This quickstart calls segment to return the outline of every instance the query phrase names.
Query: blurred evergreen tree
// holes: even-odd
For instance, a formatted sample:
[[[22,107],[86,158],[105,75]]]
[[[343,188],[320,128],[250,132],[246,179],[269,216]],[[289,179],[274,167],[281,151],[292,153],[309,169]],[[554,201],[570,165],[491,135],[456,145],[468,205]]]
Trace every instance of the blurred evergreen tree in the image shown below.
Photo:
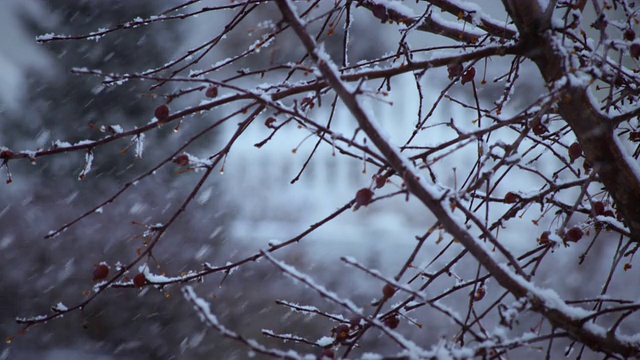
[[[60,237],[48,240],[33,236],[57,228],[108,198],[125,183],[154,165],[165,155],[155,147],[144,153],[142,159],[135,159],[132,149],[121,155],[129,141],[122,141],[96,153],[92,170],[84,181],[78,181],[78,175],[85,163],[81,155],[37,159],[37,170],[26,170],[27,162],[10,162],[15,181],[0,190],[0,270],[4,275],[0,286],[5,290],[0,295],[0,332],[4,338],[14,335],[18,326],[11,321],[14,316],[42,313],[51,305],[60,302],[71,305],[81,301],[83,291],[91,291],[92,266],[102,260],[110,263],[131,261],[143,239],[130,238],[130,234],[144,231],[118,221],[118,215],[130,213],[132,220],[148,220],[147,213],[181,201],[182,192],[174,191],[183,180],[174,173],[159,172],[119,202],[113,204],[102,214],[93,215],[84,221],[85,226],[73,228]],[[170,59],[181,34],[175,21],[152,24],[153,30],[140,28],[104,37],[97,41],[54,42],[43,46],[51,55],[51,67],[42,73],[32,73],[26,81],[28,93],[21,111],[4,114],[0,126],[0,145],[19,150],[49,147],[57,139],[72,143],[85,139],[97,139],[106,135],[98,130],[101,125],[117,124],[127,129],[146,124],[151,120],[156,105],[164,100],[147,96],[149,83],[130,81],[118,86],[103,86],[100,78],[68,74],[72,67],[83,67],[118,73],[126,73],[157,67]],[[178,296],[167,298],[160,292],[137,296],[135,290],[106,295],[85,310],[82,319],[70,319],[30,330],[29,336],[15,336],[12,347],[17,356],[23,348],[34,351],[65,347],[112,354],[118,358],[168,358],[180,349],[180,343],[193,333],[193,315],[188,307],[166,304],[184,301]],[[146,1],[38,0],[51,16],[47,22],[26,16],[21,17],[32,36],[54,31],[59,34],[84,34],[111,27],[137,17],[147,18],[168,6],[169,2]],[[169,251],[157,258],[161,268],[152,271],[179,271],[173,265],[195,264],[192,252]],[[168,136],[174,132],[169,128],[154,132],[151,142],[180,141],[184,136]],[[192,214],[176,228],[188,235],[191,222],[203,221],[205,215]],[[215,212],[207,205],[206,217],[212,228],[218,227],[224,219],[210,215]],[[114,307],[114,296],[128,299]],[[54,22],[53,29],[42,25]],[[180,245],[188,245],[189,236]],[[30,198],[21,198],[25,193],[31,194]],[[208,351],[206,346],[196,350]]]
[[[142,226],[122,224],[123,217],[140,222],[156,220],[182,201],[192,176],[176,176],[175,171],[160,171],[104,209],[104,213],[92,215],[56,238],[43,241],[41,237],[110,197],[126,182],[145,171],[167,156],[161,144],[184,141],[203,123],[185,125],[177,134],[171,125],[146,134],[148,146],[141,159],[135,159],[132,149],[121,155],[129,141],[118,141],[96,152],[92,170],[85,180],[77,178],[85,163],[80,153],[37,159],[35,172],[26,161],[11,161],[14,183],[0,188],[0,270],[4,275],[0,283],[0,337],[13,336],[19,327],[12,321],[15,316],[40,314],[59,301],[70,307],[82,300],[82,293],[91,291],[93,266],[102,261],[129,263],[144,240],[130,236],[144,230]],[[105,36],[97,42],[84,40],[55,42],[39,45],[51,55],[50,69],[33,74],[25,81],[29,90],[21,112],[4,113],[0,125],[0,145],[16,150],[50,147],[55,140],[74,142],[106,136],[97,129],[102,125],[120,125],[126,129],[149,123],[155,107],[164,100],[148,93],[149,82],[129,81],[117,86],[103,86],[99,77],[69,74],[71,68],[80,67],[118,73],[140,72],[163,64],[171,59],[186,33],[179,22],[164,22]],[[30,329],[26,336],[14,336],[11,357],[37,358],[50,349],[65,348],[110,355],[117,359],[218,358],[243,358],[246,354],[236,343],[206,331],[191,308],[177,292],[123,290],[109,291],[90,304],[81,314]],[[222,320],[250,338],[261,338],[261,323],[246,314],[258,314],[284,333],[294,328],[318,327],[302,318],[288,319],[288,310],[281,308],[269,312],[264,306],[280,296],[290,299],[302,296],[306,304],[317,301],[301,288],[291,289],[288,279],[274,278],[275,269],[267,264],[255,264],[236,274],[220,288],[223,275],[210,277],[212,294],[223,293],[216,302],[218,314]],[[151,272],[173,274],[198,267],[201,261],[216,261],[218,249],[226,245],[226,253],[239,250],[240,245],[223,243],[230,214],[220,206],[220,189],[214,184],[210,193],[212,201],[190,206],[196,210],[181,217],[154,253],[159,265],[151,263]],[[50,32],[69,35],[86,34],[139,17],[146,18],[159,12],[169,2],[145,1],[37,0],[51,15],[46,23],[26,15],[22,19],[33,36]],[[239,37],[228,41],[223,46],[249,46],[253,38]],[[251,58],[253,66],[268,66],[269,56]],[[330,333],[330,323],[316,329],[318,338]],[[190,148],[209,147],[212,140],[209,136]],[[280,340],[262,339],[273,346],[282,346]],[[164,87],[157,94],[168,93],[172,89]],[[205,116],[215,116],[215,110]]]

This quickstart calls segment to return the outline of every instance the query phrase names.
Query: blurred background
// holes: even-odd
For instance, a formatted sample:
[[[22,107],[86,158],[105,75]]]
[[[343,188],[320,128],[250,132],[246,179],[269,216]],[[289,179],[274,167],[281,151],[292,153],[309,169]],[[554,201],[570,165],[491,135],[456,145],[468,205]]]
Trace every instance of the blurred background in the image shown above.
[[[221,108],[186,119],[177,133],[171,125],[146,134],[144,155],[138,160],[127,142],[117,142],[95,150],[93,168],[85,180],[77,180],[84,165],[84,154],[75,153],[39,158],[34,165],[26,161],[10,161],[13,183],[0,186],[0,335],[13,341],[0,347],[0,359],[243,359],[248,350],[206,328],[176,287],[167,291],[118,289],[106,292],[81,312],[30,329],[22,336],[14,317],[47,313],[53,304],[75,305],[93,288],[92,273],[96,263],[129,263],[142,245],[143,225],[163,222],[179,206],[197,180],[198,174],[177,172],[177,167],[165,166],[114,203],[55,238],[44,240],[44,236],[113,195],[126,183],[164,159],[198,131],[236,109]],[[146,18],[168,8],[170,1],[4,0],[0,17],[0,101],[0,145],[17,151],[48,147],[57,140],[72,142],[103,137],[99,125],[120,125],[127,130],[150,122],[155,107],[164,101],[149,92],[150,83],[132,81],[106,88],[97,77],[70,75],[73,66],[119,73],[133,73],[160,66],[215,35],[233,13],[221,12],[183,21],[161,22],[104,37],[98,41],[66,41],[37,45],[34,36],[51,32],[58,34],[85,34],[139,17]],[[362,162],[333,154],[331,147],[322,146],[298,181],[291,185],[315,143],[304,129],[286,128],[260,150],[253,146],[271,133],[259,120],[229,155],[222,173],[214,175],[155,250],[151,271],[171,275],[201,267],[202,262],[220,265],[252,255],[272,242],[292,238],[351,200],[358,189],[370,186],[375,169],[365,169]],[[314,276],[318,282],[365,308],[379,295],[383,284],[342,263],[339,256],[351,256],[390,277],[400,270],[420,235],[435,223],[431,215],[414,200],[396,197],[339,217],[295,245],[279,252],[277,257]],[[263,337],[260,329],[303,335],[313,341],[330,334],[335,323],[295,313],[275,304],[274,299],[315,306],[325,311],[349,315],[300,284],[296,285],[266,261],[245,265],[223,281],[222,275],[211,275],[195,289],[211,302],[213,311],[227,327],[272,346],[310,352],[310,348]],[[397,105],[418,102],[413,78],[409,76],[394,79],[390,104],[376,101],[370,105],[393,139],[406,139],[417,119],[414,106]],[[352,37],[364,39],[350,44],[352,63],[396,50],[399,33],[390,26],[370,26],[372,19],[368,12],[356,12]],[[575,271],[578,246],[555,253],[560,260],[552,270],[541,269],[540,278],[555,286],[560,282],[563,296],[580,298],[585,276],[593,279],[592,271]],[[268,7],[245,22],[256,26],[232,33],[201,65],[203,69],[252,44],[261,33],[260,22],[275,15],[275,7]],[[415,314],[423,328],[404,322],[399,330],[428,348],[442,337],[453,337],[455,328],[445,316]],[[218,150],[238,124],[235,120],[189,147],[189,153],[206,157]],[[302,55],[294,37],[263,50],[263,56],[247,59],[247,68],[260,67],[290,51],[293,58]],[[524,218],[505,231],[513,249],[526,249],[536,242],[530,219]],[[512,113],[531,103],[543,91],[538,75],[520,81],[528,90],[508,103]],[[445,69],[423,77],[422,83],[435,89],[426,103],[431,104],[448,81]],[[469,114],[449,101],[436,108],[434,118],[444,121]],[[392,354],[399,349],[386,349],[389,344],[369,335],[362,342],[362,349]],[[333,124],[349,138],[354,130],[351,118],[341,109]],[[443,184],[455,182],[451,161],[433,166]],[[444,246],[431,240],[414,265],[424,265]],[[480,89],[480,97],[497,98],[503,88],[491,83]],[[450,43],[437,37],[414,39],[414,47]],[[477,268],[472,260],[467,267],[457,267],[456,275],[472,279]],[[471,167],[476,159],[460,153],[455,162],[459,170]],[[173,110],[198,104],[198,100],[186,96],[171,104]],[[452,296],[447,305],[464,307],[469,299],[465,296]],[[468,100],[468,92],[459,84],[449,94]],[[433,285],[433,295],[457,282],[452,282]],[[537,188],[523,174],[521,188]],[[314,113],[320,119],[328,117],[324,108]],[[450,136],[438,127],[432,136]],[[594,257],[591,270],[604,266]],[[231,70],[222,69],[219,76],[228,76]],[[525,63],[522,75],[532,71]],[[170,93],[170,85],[157,92]],[[452,251],[440,264],[456,255]],[[396,191],[400,184],[387,185]]]
[[[2,359],[95,359],[246,358],[246,349],[206,328],[178,291],[132,290],[114,290],[100,297],[82,312],[33,328],[21,336],[14,317],[47,313],[54,303],[77,304],[92,287],[93,266],[103,261],[112,264],[131,261],[143,240],[134,236],[145,230],[138,223],[159,222],[182,202],[197,175],[177,173],[176,168],[163,169],[98,215],[90,217],[58,237],[45,240],[43,236],[111,196],[125,183],[156,164],[202,127],[185,124],[177,134],[169,127],[146,134],[146,151],[136,160],[132,149],[120,154],[129,144],[122,142],[95,151],[96,160],[89,176],[80,182],[77,177],[84,165],[84,154],[72,153],[40,159],[34,164],[23,161],[10,162],[13,182],[0,188],[0,268],[4,275],[0,281],[0,327],[2,339],[13,337],[0,353]],[[45,148],[57,140],[72,142],[105,136],[96,129],[101,125],[120,125],[127,129],[150,122],[155,107],[163,101],[148,94],[149,83],[130,81],[116,87],[101,86],[99,78],[70,74],[74,66],[123,74],[158,67],[203,40],[227,19],[167,22],[118,34],[95,41],[77,41],[36,44],[35,36],[47,33],[84,34],[138,17],[148,17],[169,6],[156,1],[112,2],[45,0],[3,2],[0,25],[5,36],[0,38],[0,73],[4,80],[0,88],[0,145],[17,150]],[[291,152],[305,136],[279,137],[259,152],[253,145],[268,133],[258,128],[230,155],[224,171],[206,186],[155,253],[160,268],[151,271],[175,274],[200,267],[203,262],[219,265],[248,256],[272,241],[292,237],[348,202],[359,188],[369,186],[372,174],[361,174],[362,164],[341,161],[324,148],[296,185],[288,185],[303,163],[306,155]],[[250,337],[259,338],[273,346],[283,346],[280,340],[264,339],[259,331],[265,327],[280,332],[301,331],[314,340],[330,334],[333,323],[293,314],[273,302],[278,299],[332,308],[301,286],[294,286],[270,264],[258,263],[245,266],[220,285],[222,276],[212,275],[198,290],[215,297],[214,310],[228,326]],[[409,250],[390,253],[383,250],[390,242],[412,244],[412,235],[422,231],[421,226],[398,238],[391,238],[411,225],[400,215],[383,218],[378,212],[351,213],[284,253],[285,259],[320,278],[328,286],[362,301],[370,301],[370,289],[351,278],[336,276],[340,255],[358,254],[363,262],[397,270]],[[231,124],[220,133],[202,140],[188,151],[208,155],[235,124]],[[254,42],[248,29],[224,45],[234,52],[236,45]],[[220,112],[213,111],[192,121],[210,122],[220,117]]]

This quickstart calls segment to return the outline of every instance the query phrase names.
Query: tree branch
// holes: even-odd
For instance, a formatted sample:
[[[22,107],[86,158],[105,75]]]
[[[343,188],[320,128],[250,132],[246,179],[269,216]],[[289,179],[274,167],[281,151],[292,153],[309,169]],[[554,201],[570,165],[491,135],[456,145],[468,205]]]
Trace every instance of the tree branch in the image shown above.
[[[334,64],[326,53],[318,47],[314,39],[308,33],[289,0],[276,0],[278,7],[297,35],[318,67],[324,78],[339,96],[356,120],[361,128],[385,157],[397,173],[402,176],[409,191],[421,201],[439,219],[446,231],[459,241],[494,277],[498,283],[519,299],[527,298],[531,305],[531,309],[542,314],[555,326],[566,330],[572,338],[578,340],[597,351],[620,354],[627,357],[640,354],[640,344],[622,340],[614,336],[606,336],[604,329],[599,329],[594,325],[586,329],[579,320],[583,314],[576,312],[580,309],[570,307],[555,294],[549,295],[550,290],[540,290],[525,280],[524,276],[516,274],[507,267],[497,263],[486,248],[474,238],[442,201],[447,198],[455,202],[457,198],[437,189],[418,176],[418,171],[408,159],[383,136],[380,130],[369,117],[357,99],[357,89],[348,88],[341,80]]]
[[[539,24],[544,21],[546,15],[540,7],[525,5],[534,2],[511,0],[505,0],[504,3],[521,33],[521,41],[519,45],[523,50],[523,54],[536,64],[548,86],[562,91],[564,95],[557,105],[559,113],[573,131],[589,164],[597,171],[600,180],[615,200],[618,209],[623,215],[634,241],[640,242],[640,178],[640,168],[634,159],[630,157],[620,145],[614,131],[616,123],[609,117],[602,114],[594,105],[588,88],[591,84],[591,76],[581,71],[570,68],[571,60],[568,53],[561,49],[562,44],[551,31],[540,32],[540,28],[531,24]],[[625,120],[624,116],[613,120]]]

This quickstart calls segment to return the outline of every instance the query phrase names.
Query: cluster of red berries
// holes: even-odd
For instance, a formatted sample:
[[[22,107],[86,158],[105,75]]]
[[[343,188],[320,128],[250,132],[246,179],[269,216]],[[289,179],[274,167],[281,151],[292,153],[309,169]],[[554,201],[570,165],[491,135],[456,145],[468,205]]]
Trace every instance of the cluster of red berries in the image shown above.
[[[95,282],[104,280],[108,277],[110,268],[107,264],[101,263],[97,265],[96,264],[93,273],[93,280]],[[147,284],[147,279],[143,273],[138,273],[133,277],[132,282],[134,286],[140,288]]]

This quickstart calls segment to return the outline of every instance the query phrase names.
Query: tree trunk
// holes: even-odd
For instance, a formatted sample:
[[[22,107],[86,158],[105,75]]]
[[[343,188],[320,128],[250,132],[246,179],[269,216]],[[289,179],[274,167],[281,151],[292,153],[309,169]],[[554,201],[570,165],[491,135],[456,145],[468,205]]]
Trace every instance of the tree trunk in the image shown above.
[[[604,115],[596,108],[588,93],[590,84],[587,75],[581,78],[579,70],[569,69],[569,52],[559,49],[557,41],[553,39],[550,31],[548,15],[541,9],[536,1],[505,0],[504,3],[520,32],[520,44],[522,55],[530,59],[536,64],[549,87],[561,90],[561,96],[558,102],[558,112],[571,128],[575,134],[586,159],[598,175],[598,179],[605,187],[614,199],[618,211],[622,214],[632,240],[640,243],[640,172],[639,167],[620,145],[614,134],[615,124],[611,116]]]

